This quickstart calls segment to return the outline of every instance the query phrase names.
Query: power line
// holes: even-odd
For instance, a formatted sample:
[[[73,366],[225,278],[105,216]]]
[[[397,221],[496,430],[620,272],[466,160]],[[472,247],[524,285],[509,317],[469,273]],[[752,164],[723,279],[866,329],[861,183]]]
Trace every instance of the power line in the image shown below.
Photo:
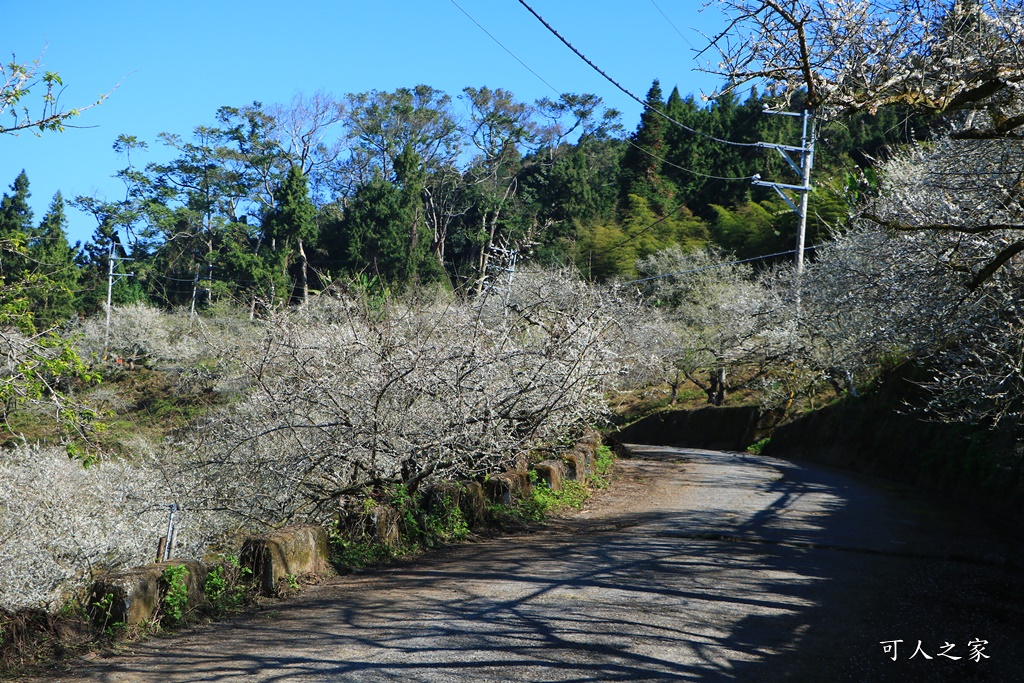
[[[155,273],[154,276],[169,281],[187,283],[193,283],[195,280],[195,278],[182,279],[180,278],[173,278],[169,276],[158,273]]]
[[[725,181],[750,181],[752,176],[732,177],[726,177],[707,174],[691,169],[680,166],[654,154],[626,138],[624,141],[629,145],[653,159],[663,164],[693,175],[709,179]]]
[[[574,46],[528,4],[523,0],[518,0],[546,29],[554,35],[575,54],[599,74],[622,92],[645,108],[660,116],[675,125],[691,133],[722,144],[740,147],[760,147],[760,143],[742,143],[719,138],[681,123],[664,112],[648,103],[627,89],[599,67]]]
[[[658,11],[675,31],[687,44],[690,48],[696,50],[694,47],[682,32],[676,26],[668,16],[654,0],[650,0],[651,3]]]
[[[621,286],[640,283],[673,276],[690,274],[729,266],[736,265],[783,256],[795,254],[797,249],[786,251],[711,265],[698,268],[653,276],[615,284]],[[817,244],[803,248],[806,251],[817,249]]]
[[[461,6],[454,0],[449,0],[481,30],[520,64],[558,95],[562,93],[527,64],[499,40]],[[689,174],[710,179],[728,181],[750,181],[750,176],[738,177],[727,177],[711,175],[677,165],[653,154],[649,151],[637,145],[627,138],[623,138],[626,143],[655,160]],[[676,124],[685,128],[682,124]]]
[[[563,94],[529,66],[492,34],[460,5],[454,0],[450,1],[478,27],[498,45],[530,72],[557,94]]]
[[[687,206],[681,203],[674,209],[664,216],[645,227],[635,234],[614,245],[591,253],[591,259],[595,255],[599,257],[610,253],[645,234]],[[678,166],[649,152],[626,138],[625,142],[654,159],[683,171],[699,176],[718,181],[750,181],[752,177],[724,177],[705,174]],[[747,118],[748,123],[753,115]],[[750,154],[749,150],[745,153]],[[709,182],[708,186],[713,185]]]

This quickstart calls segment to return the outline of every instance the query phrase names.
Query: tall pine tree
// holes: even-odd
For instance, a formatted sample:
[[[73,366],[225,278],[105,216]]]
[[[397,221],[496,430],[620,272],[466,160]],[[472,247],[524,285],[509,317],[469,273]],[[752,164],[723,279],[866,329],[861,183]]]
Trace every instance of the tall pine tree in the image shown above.
[[[75,250],[67,242],[67,221],[63,197],[59,191],[55,195],[35,234],[29,240],[27,251],[30,267],[41,285],[30,289],[29,296],[36,321],[39,326],[48,327],[67,320],[76,314],[75,299],[79,281],[79,270],[75,262]]]
[[[296,280],[302,303],[307,303],[309,294],[308,281],[308,263],[306,248],[314,245],[317,236],[316,210],[310,199],[306,177],[300,167],[292,165],[275,196],[275,206],[264,222],[265,240],[269,242],[281,266],[282,275],[287,278],[293,265],[297,266]]]
[[[630,144],[622,159],[620,209],[628,206],[630,194],[646,199],[653,210],[659,215],[665,216],[674,206],[674,190],[662,175],[662,166],[666,151],[666,121],[664,117],[665,105],[659,81],[655,79],[646,97],[646,106],[636,133],[631,137]]]
[[[10,187],[12,194],[5,194],[0,202],[0,276],[9,287],[21,282],[25,275],[27,267],[27,261],[25,253],[27,243],[33,232],[33,213],[28,203],[30,195],[28,175],[22,170]]]

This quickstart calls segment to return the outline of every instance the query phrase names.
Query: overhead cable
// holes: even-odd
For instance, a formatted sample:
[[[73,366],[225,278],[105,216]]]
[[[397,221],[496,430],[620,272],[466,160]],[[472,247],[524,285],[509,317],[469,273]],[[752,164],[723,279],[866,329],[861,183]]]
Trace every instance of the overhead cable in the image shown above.
[[[651,4],[653,5],[666,21],[687,44],[692,49],[696,50],[689,40],[672,21],[669,17],[655,1],[656,0],[650,0]]]
[[[652,276],[620,283],[615,283],[616,286],[622,286],[640,283],[673,276],[690,274],[735,265],[777,257],[795,254],[797,250],[792,250],[727,262],[715,264],[698,268]],[[812,245],[804,248],[804,251],[814,250],[818,245]]]
[[[558,95],[562,93],[528,65],[490,32],[455,0],[449,0],[481,30],[520,64]],[[727,177],[711,175],[675,164],[653,154],[649,151],[637,145],[627,138],[625,142],[639,151],[657,161],[689,174],[700,177],[717,180],[730,181],[749,181],[750,177]]]
[[[488,36],[526,69],[544,83],[557,94],[561,95],[562,93],[539,74],[530,67],[492,34],[471,15],[455,0],[451,0],[452,3]]]
[[[536,19],[574,53],[599,74],[622,92],[642,106],[673,124],[691,133],[722,144],[739,147],[761,147],[761,143],[744,143],[722,139],[686,125],[676,120],[658,108],[650,104],[627,89],[594,63],[566,39],[524,0],[518,0]]]
[[[751,181],[751,176],[733,177],[728,177],[706,174],[702,172],[680,166],[654,154],[626,138],[624,141],[631,146],[655,160],[663,164],[693,175],[709,179],[727,181]]]

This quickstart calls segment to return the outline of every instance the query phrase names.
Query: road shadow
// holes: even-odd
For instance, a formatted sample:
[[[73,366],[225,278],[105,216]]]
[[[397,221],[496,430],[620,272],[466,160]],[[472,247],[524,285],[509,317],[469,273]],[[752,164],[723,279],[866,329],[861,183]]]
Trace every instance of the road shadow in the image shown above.
[[[114,683],[150,681],[532,681],[1017,681],[1024,640],[1019,571],[1000,563],[997,550],[969,535],[932,529],[919,501],[874,488],[859,479],[820,468],[738,454],[646,448],[638,454],[653,472],[681,467],[690,484],[656,510],[571,522],[541,533],[456,548],[437,558],[339,582],[293,603],[282,603],[269,618],[242,619],[206,635],[140,645],[135,656],[93,670],[86,679]],[[968,640],[986,639],[988,658],[975,663],[968,656]],[[958,661],[938,656],[943,643],[954,643]],[[894,662],[881,641],[900,640]],[[914,652],[918,639],[930,660]]]

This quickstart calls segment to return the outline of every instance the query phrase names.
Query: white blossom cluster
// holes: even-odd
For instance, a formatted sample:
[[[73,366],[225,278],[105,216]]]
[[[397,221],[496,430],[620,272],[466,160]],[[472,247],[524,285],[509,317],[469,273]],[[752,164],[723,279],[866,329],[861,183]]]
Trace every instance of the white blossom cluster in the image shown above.
[[[707,392],[712,404],[724,401],[728,367],[748,363],[761,354],[757,338],[764,328],[764,316],[760,314],[766,303],[766,290],[754,279],[752,269],[746,264],[730,264],[726,255],[714,249],[685,252],[675,246],[640,260],[638,270],[642,277],[639,284],[647,301],[658,309],[675,328],[673,357],[675,368]],[[703,370],[709,373],[706,383],[699,375]]]
[[[962,314],[965,278],[950,268],[948,257],[951,241],[943,236],[924,233],[892,233],[869,223],[852,228],[821,248],[815,260],[809,264],[798,284],[790,274],[775,281],[780,296],[788,296],[798,285],[801,296],[798,323],[805,342],[802,351],[810,361],[824,368],[837,367],[858,371],[878,362],[885,355],[908,357],[928,350],[948,337]]]
[[[65,600],[81,592],[97,572],[148,563],[155,559],[158,540],[166,531],[169,504],[174,498],[163,471],[151,457],[140,458],[138,463],[110,461],[84,468],[80,461],[69,459],[64,449],[54,447],[21,447],[0,453],[0,608],[11,611],[25,608],[58,609]],[[199,557],[220,523],[203,516],[187,514],[180,522],[179,555]]]
[[[112,307],[108,324],[106,315],[101,314],[83,321],[75,332],[80,354],[85,358],[105,358],[110,361],[120,360],[126,364],[151,365],[166,368],[184,367],[209,358],[212,344],[229,344],[250,334],[254,326],[243,314],[222,311],[215,317],[196,317],[184,309],[169,313],[142,303]]]
[[[604,392],[632,362],[621,333],[625,303],[588,286],[566,273],[520,271],[508,292],[488,294],[472,303],[445,297],[373,310],[354,300],[321,297],[306,308],[279,313],[265,323],[263,336],[227,353],[232,354],[252,389],[244,400],[219,413],[181,445],[181,466],[201,481],[198,506],[229,510],[241,520],[323,519],[333,512],[340,497],[358,495],[366,488],[384,483],[479,477],[509,465],[531,448],[576,432],[605,411]]]
[[[891,245],[914,245],[916,250],[889,249],[880,254],[893,264],[893,273],[901,282],[886,299],[893,310],[891,331],[898,327],[904,338],[917,338],[916,350],[927,358],[935,377],[925,384],[931,392],[930,413],[943,419],[994,425],[1020,424],[1024,386],[1021,294],[1021,255],[1024,251],[1024,184],[1021,180],[1024,150],[1019,139],[958,139],[947,137],[899,151],[884,166],[881,192],[862,214]],[[900,317],[897,312],[910,306],[909,313]],[[930,329],[921,330],[922,320]]]
[[[481,477],[513,464],[531,449],[576,434],[606,411],[605,390],[655,374],[662,360],[646,326],[651,319],[633,296],[586,285],[572,272],[521,270],[511,283],[469,301],[444,293],[377,305],[358,298],[319,296],[302,308],[280,311],[261,321],[191,317],[134,306],[112,310],[109,338],[103,317],[84,323],[84,349],[98,349],[105,337],[110,352],[187,371],[188,364],[217,359],[217,383],[235,387],[238,400],[208,416],[175,441],[150,447],[140,441],[133,460],[106,460],[87,468],[58,449],[25,447],[0,453],[0,609],[53,608],[86,585],[95,572],[152,562],[172,504],[178,505],[179,556],[198,557],[237,533],[295,520],[324,520],[336,513],[340,502],[365,495],[369,486],[430,480]]]
[[[786,99],[802,97],[823,116],[828,118],[900,104],[926,112],[945,112],[975,109],[981,111],[973,133],[988,136],[1006,134],[1021,126],[1021,89],[1024,85],[1024,9],[1017,0],[927,0],[911,2],[904,0],[720,0],[718,4],[730,20],[728,30],[710,41],[721,57],[717,65],[708,65],[706,70],[729,77],[729,90],[751,81],[765,81],[770,91]]]
[[[1019,429],[1024,417],[1024,295],[1024,273],[1019,257],[1007,262],[987,280],[962,299],[954,326],[948,332],[944,342],[928,352],[928,365],[934,376],[923,384],[930,392],[929,413],[945,420]]]
[[[964,236],[943,232],[887,230],[876,222],[862,221],[820,246],[799,277],[791,267],[776,267],[756,275],[747,265],[730,263],[728,256],[712,251],[684,253],[675,248],[650,256],[638,265],[648,280],[641,282],[649,301],[657,305],[674,328],[674,348],[667,350],[676,367],[706,392],[715,403],[738,366],[744,366],[747,379],[754,377],[764,408],[786,407],[797,397],[813,394],[826,381],[841,394],[874,377],[885,364],[954,348],[951,344],[979,326],[971,320],[984,318],[984,299],[967,295],[971,272],[957,270],[954,254],[966,248]]]

